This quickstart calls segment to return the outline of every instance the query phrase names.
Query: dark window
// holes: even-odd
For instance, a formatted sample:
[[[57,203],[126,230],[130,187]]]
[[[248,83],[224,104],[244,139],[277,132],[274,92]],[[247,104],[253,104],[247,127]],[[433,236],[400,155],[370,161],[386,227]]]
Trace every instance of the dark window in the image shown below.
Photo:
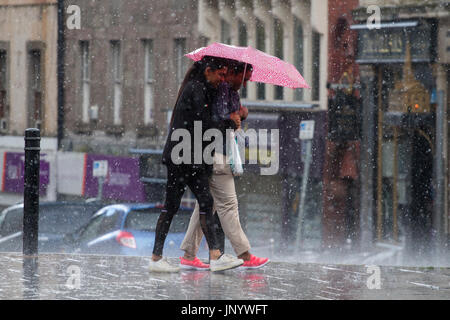
[[[6,114],[7,104],[7,90],[8,86],[7,81],[7,52],[4,50],[0,50],[0,118],[4,118]]]
[[[222,18],[221,20],[221,42],[227,44],[231,44],[231,37],[230,24],[224,20]]]
[[[265,50],[265,30],[264,23],[258,19],[256,19],[256,48],[264,52]],[[257,82],[257,99],[260,100],[265,100],[265,84]]]
[[[178,88],[180,86],[184,78],[185,74],[187,70],[186,59],[183,54],[186,54],[186,39],[184,38],[176,38],[178,39],[174,39],[174,60],[175,72],[177,84]]]
[[[312,55],[313,59],[312,68],[312,100],[319,100],[320,98],[320,39],[320,34],[316,32],[313,32],[312,41]]]
[[[238,41],[239,39],[238,45],[241,46],[246,47],[248,44],[248,40],[247,29],[246,25],[243,21],[239,19],[238,23],[239,37]],[[241,94],[240,94],[242,98],[247,98],[247,89],[246,87],[242,87],[241,90]]]
[[[89,41],[80,41],[81,65],[81,82],[82,104],[81,109],[82,115],[82,119],[85,123],[89,122],[90,95],[90,60]]]
[[[274,55],[279,58],[283,60],[283,32],[284,34],[283,26],[282,22],[278,19],[274,19]],[[283,87],[281,86],[275,86],[275,91],[274,96],[275,100],[282,100],[283,98]]]
[[[43,96],[42,95],[42,71],[41,54],[41,50],[37,49],[33,49],[29,51],[29,96],[30,100],[29,109],[30,111],[29,116],[30,126],[40,129],[42,118],[43,120],[42,100]]]
[[[301,22],[297,19],[295,19],[294,30],[294,59],[295,65],[298,71],[303,75],[303,57],[304,59],[303,50],[303,28]],[[295,100],[303,100],[303,89],[295,89]]]

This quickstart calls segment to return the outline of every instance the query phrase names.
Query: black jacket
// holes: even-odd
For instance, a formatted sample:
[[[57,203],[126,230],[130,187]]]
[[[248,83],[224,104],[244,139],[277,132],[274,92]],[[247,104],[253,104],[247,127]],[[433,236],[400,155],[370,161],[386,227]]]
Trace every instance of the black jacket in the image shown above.
[[[203,149],[212,142],[208,141],[203,142],[202,138],[205,131],[211,128],[218,128],[222,126],[222,123],[212,120],[212,103],[217,94],[217,90],[208,83],[203,75],[202,75],[187,82],[181,93],[179,98],[174,108],[171,124],[165,146],[163,151],[162,162],[167,165],[173,164],[171,154],[174,147],[181,142],[182,138],[178,141],[171,141],[172,133],[177,129],[185,129],[190,133],[191,141],[191,164],[183,164],[183,166],[192,169],[204,169],[211,171],[213,167],[203,162]],[[201,149],[195,147],[194,124],[195,121],[201,121],[201,136],[196,138],[198,142],[199,138],[202,142]],[[201,164],[194,164],[194,154],[201,158]]]

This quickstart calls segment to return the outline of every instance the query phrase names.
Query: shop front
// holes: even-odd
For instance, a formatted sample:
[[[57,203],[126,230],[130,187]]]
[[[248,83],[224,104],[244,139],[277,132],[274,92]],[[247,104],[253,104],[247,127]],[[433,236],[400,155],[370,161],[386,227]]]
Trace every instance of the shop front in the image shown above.
[[[372,240],[397,245],[404,245],[411,250],[426,255],[430,250],[434,213],[436,148],[437,134],[435,120],[437,102],[436,77],[435,72],[436,20],[421,19],[417,20],[383,22],[380,29],[369,29],[365,24],[355,25],[351,28],[358,30],[358,46],[357,61],[360,65],[362,108],[361,184],[361,233],[363,242]]]
[[[273,166],[270,162],[270,157],[264,159],[265,150],[264,141],[258,140],[258,150],[264,152],[258,154],[257,164],[250,164],[251,154],[247,147],[244,175],[236,179],[236,185],[239,201],[241,222],[254,247],[264,247],[284,254],[295,254],[296,250],[316,249],[320,247],[321,237],[322,211],[322,179],[324,159],[326,128],[326,111],[317,110],[315,105],[271,105],[268,101],[265,106],[250,103],[246,104],[250,111],[248,119],[244,123],[244,129],[267,130],[269,146],[267,150],[267,155],[278,160],[278,170],[269,175],[261,174],[261,168]],[[310,165],[305,165],[308,157],[307,142],[300,137],[301,125],[305,121],[314,122],[310,152]],[[276,130],[278,138],[273,140],[273,135]]]

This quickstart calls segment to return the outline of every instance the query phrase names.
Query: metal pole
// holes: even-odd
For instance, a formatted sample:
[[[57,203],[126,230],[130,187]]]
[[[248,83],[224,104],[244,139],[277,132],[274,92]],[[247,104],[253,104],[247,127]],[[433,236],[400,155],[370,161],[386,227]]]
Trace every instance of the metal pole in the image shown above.
[[[64,6],[64,0],[58,0],[57,5],[58,19],[57,17],[58,26],[57,49],[57,106],[58,104],[57,113],[57,135],[58,149],[61,149],[62,145],[62,141],[64,137],[64,84],[65,70],[64,66],[65,50],[65,44],[64,27],[65,23]]]
[[[24,256],[22,265],[23,271],[23,300],[34,300],[39,299],[39,286],[38,263],[38,256]]]
[[[299,206],[298,222],[297,231],[297,252],[299,252],[302,246],[302,233],[304,214],[304,209],[306,193],[307,186],[309,175],[311,161],[312,155],[311,148],[312,150],[312,141],[308,139],[303,141],[305,144],[306,152],[306,156],[304,162],[304,167],[302,179],[301,194]]]
[[[39,211],[39,182],[40,160],[40,130],[35,128],[25,129],[25,164],[24,187],[24,205],[23,228],[23,253],[26,257],[38,254],[38,233]]]
[[[435,169],[435,200],[433,213],[432,226],[434,238],[434,242],[435,258],[438,259],[441,254],[443,235],[443,215],[446,214],[444,202],[445,196],[445,173],[444,150],[444,121],[448,121],[444,115],[444,95],[443,91],[438,91],[437,94],[436,123],[436,132],[435,161],[434,165]]]
[[[382,240],[383,230],[383,226],[382,222],[383,216],[383,212],[382,185],[383,180],[382,179],[383,169],[382,165],[383,149],[383,121],[382,98],[382,68],[378,66],[378,92],[377,96],[378,102],[378,128],[377,165],[377,240],[380,241]]]
[[[103,196],[103,189],[104,181],[104,177],[98,177],[98,189],[97,200],[102,200]]]
[[[393,162],[394,160],[393,171],[394,169],[393,176],[393,238],[395,242],[398,242],[398,127],[394,125],[393,131],[394,129],[394,157]]]
[[[373,66],[369,65],[360,65],[360,74],[362,86],[361,92],[362,102],[362,112],[361,119],[362,123],[361,134],[361,155],[360,178],[361,183],[360,188],[360,227],[361,237],[360,244],[361,250],[366,251],[370,250],[373,245],[373,239],[374,223],[373,219],[374,205],[374,182],[375,150],[375,145],[376,105],[375,100],[376,94],[375,71]]]

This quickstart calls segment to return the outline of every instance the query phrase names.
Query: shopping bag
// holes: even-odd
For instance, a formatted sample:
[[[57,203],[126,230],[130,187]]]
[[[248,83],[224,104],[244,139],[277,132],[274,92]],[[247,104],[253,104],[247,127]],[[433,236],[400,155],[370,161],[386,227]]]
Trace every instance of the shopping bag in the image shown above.
[[[234,132],[230,132],[230,141],[228,149],[228,155],[232,173],[235,176],[241,176],[243,173],[243,167],[242,160],[240,155],[236,136],[235,136]]]

